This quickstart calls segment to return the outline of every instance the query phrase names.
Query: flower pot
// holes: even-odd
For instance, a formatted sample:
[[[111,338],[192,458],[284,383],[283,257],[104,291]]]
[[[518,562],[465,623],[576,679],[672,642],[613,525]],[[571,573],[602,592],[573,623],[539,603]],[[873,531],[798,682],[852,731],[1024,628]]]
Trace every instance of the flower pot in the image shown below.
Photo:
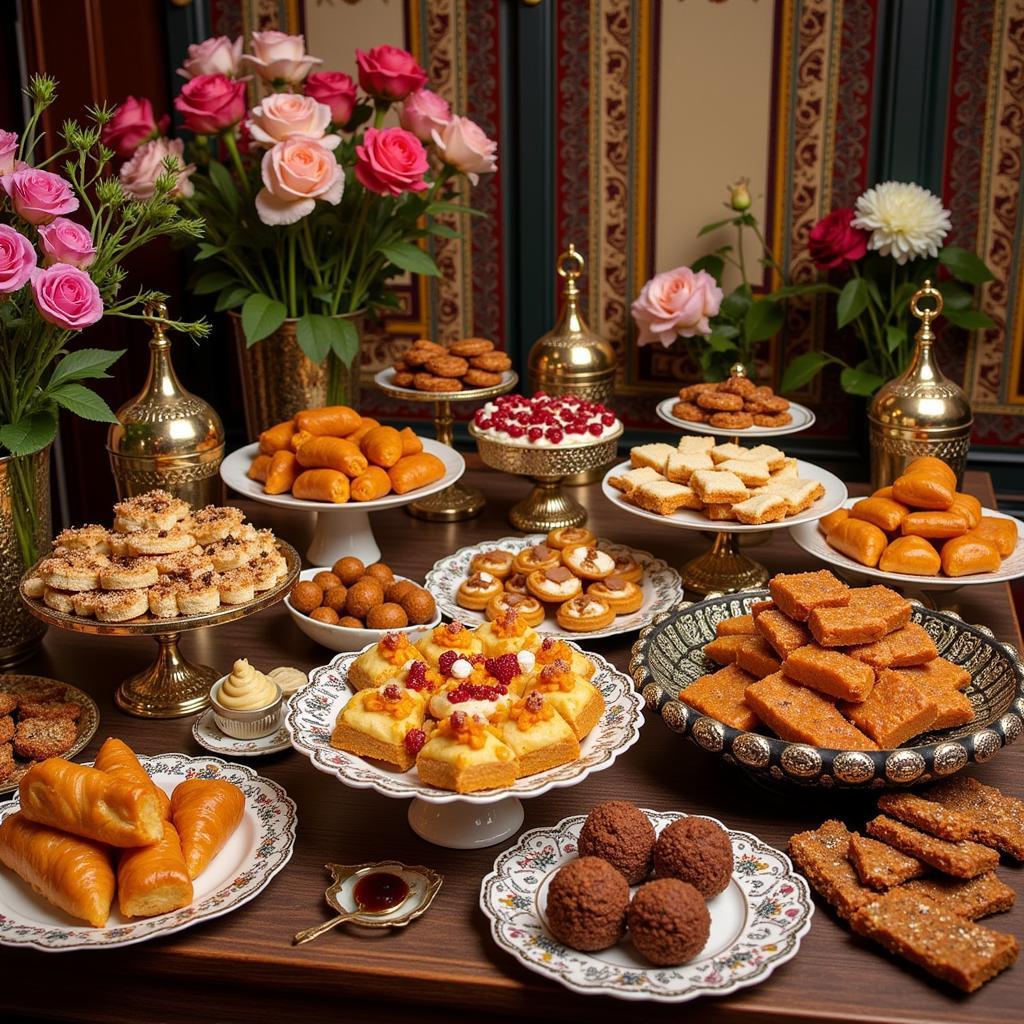
[[[18,458],[8,456],[0,458],[0,668],[6,668],[31,656],[39,648],[47,626],[27,611],[19,596],[18,582],[28,567],[35,563],[47,546],[51,536],[49,462],[50,446],[31,455]]]
[[[247,345],[239,313],[231,312],[229,316],[236,341],[241,376],[247,433],[251,440],[255,440],[260,432],[275,424],[290,419],[301,409],[321,407],[328,404],[330,372],[335,374],[332,398],[335,404],[344,404],[358,409],[362,360],[358,355],[350,367],[333,357],[321,364],[314,363],[303,353],[296,340],[297,319],[288,319],[272,334],[251,346]],[[365,311],[337,317],[352,320],[361,337]]]

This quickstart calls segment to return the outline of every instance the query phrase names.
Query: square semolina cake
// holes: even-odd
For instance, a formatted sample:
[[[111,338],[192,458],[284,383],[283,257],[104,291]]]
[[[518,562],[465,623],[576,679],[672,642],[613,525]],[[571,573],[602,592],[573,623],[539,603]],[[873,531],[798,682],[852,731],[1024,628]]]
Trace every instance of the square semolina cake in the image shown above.
[[[736,521],[737,517],[734,504],[727,502],[725,503],[716,503],[706,504],[703,510],[708,519],[714,521]]]
[[[927,662],[916,666],[911,666],[901,670],[905,675],[919,685],[925,685],[931,688],[941,687],[961,691],[967,688],[971,682],[971,675],[965,668],[942,657],[937,657]]]
[[[882,794],[878,801],[878,809],[905,823],[937,837],[951,841],[958,841],[972,838],[971,822],[968,816],[912,793],[902,792]]]
[[[855,832],[851,834],[848,856],[863,884],[877,890],[883,891],[912,879],[918,878],[926,873],[927,869],[922,861],[902,853],[886,844]]]
[[[934,837],[883,814],[878,816],[867,823],[866,830],[868,834],[911,856],[917,857],[940,872],[962,878],[971,878],[993,869],[999,864],[999,852],[970,840],[952,842]]]
[[[946,682],[938,681],[936,674],[920,671],[935,663],[931,662],[924,666],[896,669],[885,669],[878,673],[878,681],[890,674],[895,675],[910,682],[924,693],[935,703],[937,713],[931,729],[942,729],[969,723],[973,720],[974,710],[970,700],[961,692]]]
[[[1024,802],[993,787],[985,785],[970,776],[961,775],[920,791],[921,796],[946,808],[968,816],[971,821],[971,839],[1000,850],[1020,861],[1024,861]]]
[[[746,703],[744,699],[747,686],[756,681],[755,677],[734,665],[729,665],[716,672],[701,677],[679,692],[679,700],[695,710],[734,728],[749,731],[761,725],[760,720]]]
[[[702,452],[710,455],[711,451],[715,445],[714,437],[709,435],[683,435],[679,440],[677,444],[677,450],[681,452]]]
[[[834,698],[854,702],[864,701],[869,695],[875,684],[875,672],[871,667],[850,657],[839,651],[820,647],[815,644],[808,644],[789,654],[783,663],[783,672],[788,678]]]
[[[990,930],[944,908],[936,903],[913,892],[898,887],[854,912],[849,919],[852,929],[859,934],[872,939],[889,951],[916,964],[935,976],[966,992],[974,991],[1013,963],[1017,958],[1019,946],[1015,936]]]
[[[609,477],[609,484],[627,495],[642,484],[663,480],[663,476],[655,469],[649,466],[645,466],[638,468],[634,468]]]
[[[719,621],[716,626],[716,633],[717,637],[737,635],[757,635],[753,617],[750,613],[745,615],[734,616]]]
[[[842,647],[865,644],[879,640],[888,632],[886,620],[881,616],[855,605],[851,602],[848,606],[815,608],[807,619],[807,625],[815,641],[823,647]]]
[[[714,463],[717,464],[733,459],[742,459],[747,457],[752,450],[732,442],[728,442],[719,445],[715,445],[709,450]]]
[[[921,665],[934,659],[939,655],[933,639],[919,623],[910,622],[904,626],[882,637],[876,641],[851,647],[846,653],[852,657],[870,665],[877,670]]]
[[[785,658],[795,651],[811,642],[811,635],[806,628],[773,607],[753,615],[756,629],[774,649],[780,657]]]
[[[798,479],[777,481],[772,479],[767,486],[771,492],[782,497],[786,500],[789,516],[797,515],[811,507],[825,492],[824,486],[818,481]]]
[[[703,507],[703,503],[694,490],[687,485],[674,483],[665,480],[642,483],[627,494],[628,498],[639,507],[660,515],[670,515],[681,509],[699,509]]]
[[[900,888],[919,897],[928,899],[938,904],[948,911],[973,920],[1010,909],[1017,899],[1014,890],[999,880],[994,872],[988,872],[971,879],[958,879],[947,876],[937,875],[909,882]]]
[[[781,667],[781,662],[772,647],[760,636],[746,637],[746,643],[738,649],[735,663],[740,668],[759,679],[779,671]]]
[[[674,446],[664,443],[651,443],[631,448],[630,460],[634,468],[648,467],[653,469],[662,475],[666,474],[668,460],[677,450]]]
[[[875,585],[869,587],[855,588],[850,591],[849,605],[863,612],[882,616],[886,623],[886,633],[892,632],[909,622],[912,611],[912,604],[890,588],[880,585]]]
[[[842,918],[847,918],[858,909],[878,898],[878,893],[863,885],[848,858],[851,834],[843,823],[835,819],[825,821],[819,828],[794,835],[788,845],[789,856],[817,893],[831,905]]]
[[[718,664],[723,665],[735,663],[738,655],[739,649],[751,640],[750,634],[731,634],[718,637],[704,646],[703,650],[706,657]]]
[[[545,696],[537,694],[532,700],[528,697],[513,704],[509,710],[509,715],[501,727],[501,739],[515,753],[518,764],[518,777],[528,776],[576,760],[580,754],[579,742],[569,725],[555,710]]]
[[[756,625],[759,616],[768,611],[777,610],[774,602],[768,599],[751,602],[750,611]]]
[[[513,750],[480,723],[474,723],[468,733],[450,728],[450,717],[439,724],[416,757],[416,767],[420,779],[424,784],[461,793],[473,792],[512,785],[520,773],[519,764]]]
[[[762,486],[768,482],[771,476],[767,461],[756,459],[728,459],[717,464],[717,468],[722,471],[732,472],[748,487]],[[713,465],[709,456],[708,461]]]
[[[524,697],[535,691],[540,692],[555,710],[568,724],[578,740],[584,739],[597,724],[605,710],[605,702],[600,690],[590,682],[570,671],[559,671],[556,666],[549,666],[528,682]]]
[[[815,691],[791,682],[781,673],[776,673],[748,686],[744,699],[746,703],[781,739],[829,749],[872,750],[877,748],[873,741],[843,717],[832,703]]]
[[[426,661],[424,657],[404,633],[390,633],[383,636],[382,640],[359,655],[351,664],[348,671],[348,682],[358,690],[376,687],[390,681],[403,681],[405,675],[404,666],[410,661]]]
[[[339,713],[330,741],[332,747],[363,757],[371,758],[395,765],[404,772],[413,766],[417,756],[407,748],[404,741],[408,732],[422,727],[426,716],[426,698],[420,692],[406,689],[392,683],[380,688],[363,689],[354,694]]]
[[[884,678],[879,678],[868,697],[860,703],[841,702],[838,706],[840,711],[861,730],[872,738],[881,749],[891,749],[901,746],[913,737],[929,729],[937,718],[938,710],[935,701],[909,680],[887,673]]]
[[[749,494],[747,487],[735,474],[717,469],[697,470],[690,479],[690,485],[704,504],[729,504],[743,501]]]
[[[687,484],[695,471],[705,469],[712,469],[714,465],[710,456],[706,451],[677,451],[669,456],[666,468],[666,476],[669,481]]]
[[[830,572],[826,570],[793,574],[778,574],[769,581],[769,589],[775,605],[790,618],[799,622],[806,622],[811,612],[818,607],[840,607],[849,603],[850,589]]]
[[[775,494],[758,494],[736,503],[732,507],[735,517],[739,522],[749,525],[760,525],[781,520],[789,514],[789,505],[783,496]]]

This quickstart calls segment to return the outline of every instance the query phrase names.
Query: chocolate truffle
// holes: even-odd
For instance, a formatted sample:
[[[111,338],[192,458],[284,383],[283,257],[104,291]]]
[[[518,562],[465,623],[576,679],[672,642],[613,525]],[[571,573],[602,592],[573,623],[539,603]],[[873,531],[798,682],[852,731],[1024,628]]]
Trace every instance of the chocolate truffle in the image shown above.
[[[579,837],[579,852],[581,856],[591,856],[603,858],[619,871],[630,884],[639,884],[649,875],[656,838],[655,831],[647,816],[632,804],[625,801],[609,801],[594,806],[587,818]]]
[[[595,857],[581,857],[567,863],[556,873],[549,886],[547,900],[547,922],[554,937],[572,948],[583,951],[598,951],[614,945],[623,936],[629,900],[629,887],[624,877],[606,861]]]
[[[731,842],[727,833],[717,824],[705,818],[691,816],[676,820],[663,830],[654,847],[654,866],[658,877],[678,879],[695,887],[705,899],[710,899],[724,890],[728,884],[733,870],[733,856]]]
[[[634,946],[642,956],[659,966],[675,966],[689,961],[703,949],[707,942],[710,930],[710,914],[700,893],[690,884],[671,878],[663,878],[644,884],[635,893],[628,909],[628,926]]]

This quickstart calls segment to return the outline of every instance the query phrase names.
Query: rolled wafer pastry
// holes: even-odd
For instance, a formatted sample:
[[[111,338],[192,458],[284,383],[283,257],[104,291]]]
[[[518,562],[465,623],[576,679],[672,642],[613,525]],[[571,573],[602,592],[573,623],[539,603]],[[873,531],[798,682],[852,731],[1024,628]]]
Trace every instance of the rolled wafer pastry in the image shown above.
[[[265,483],[268,475],[271,463],[271,456],[267,454],[260,454],[254,458],[247,473],[248,478],[261,483]]]
[[[293,486],[299,471],[296,455],[290,449],[278,450],[273,454],[264,487],[267,494],[280,494],[288,492]]]
[[[272,456],[276,451],[288,449],[292,437],[297,430],[292,419],[275,425],[260,433],[259,438],[259,453]]]
[[[338,405],[300,411],[294,419],[298,430],[305,430],[314,435],[329,435],[337,437],[343,437],[350,434],[360,426],[360,414],[348,406]]]
[[[442,478],[445,472],[444,463],[436,456],[425,451],[415,455],[404,456],[387,471],[396,494],[403,494],[428,485]]]
[[[186,866],[178,833],[171,821],[165,821],[161,840],[154,845],[124,850],[119,859],[117,870],[117,892],[119,909],[125,917],[150,917],[188,906],[193,899],[193,885]]]
[[[403,443],[401,435],[395,428],[388,426],[378,426],[366,433],[360,441],[360,447],[365,456],[372,464],[387,469],[395,465],[403,457]]]
[[[173,821],[181,840],[181,847],[189,877],[194,880],[207,866],[228,840],[240,823],[244,814],[245,798],[239,787],[223,780],[188,779],[178,784],[170,798]]]

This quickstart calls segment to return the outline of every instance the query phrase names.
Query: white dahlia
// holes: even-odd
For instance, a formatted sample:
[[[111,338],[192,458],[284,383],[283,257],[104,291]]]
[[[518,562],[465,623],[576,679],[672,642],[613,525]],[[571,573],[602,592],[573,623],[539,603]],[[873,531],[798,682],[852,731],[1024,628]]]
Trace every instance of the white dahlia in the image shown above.
[[[869,247],[883,255],[891,255],[901,266],[910,260],[938,254],[938,248],[951,226],[949,211],[943,207],[940,199],[928,190],[914,183],[888,181],[870,188],[857,199],[852,225],[870,232]]]

